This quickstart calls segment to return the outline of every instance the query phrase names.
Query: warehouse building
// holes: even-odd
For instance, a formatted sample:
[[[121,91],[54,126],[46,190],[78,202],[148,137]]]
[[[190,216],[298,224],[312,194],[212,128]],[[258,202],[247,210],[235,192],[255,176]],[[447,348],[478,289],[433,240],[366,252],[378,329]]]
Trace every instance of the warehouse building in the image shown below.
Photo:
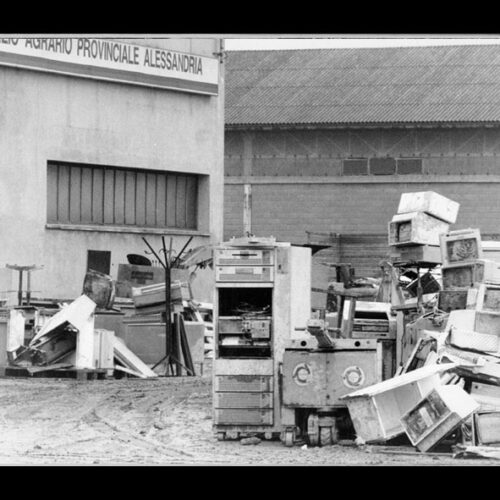
[[[249,231],[257,235],[272,235],[281,240],[296,242],[330,242],[333,246],[324,259],[331,262],[351,262],[359,276],[378,276],[378,263],[387,253],[387,223],[396,212],[401,192],[435,191],[460,203],[458,219],[452,228],[479,227],[484,239],[496,239],[500,233],[500,47],[492,45],[410,48],[337,49],[229,52],[226,69],[225,198],[225,239]]]
[[[71,38],[2,38],[0,44],[0,231],[3,236],[0,258],[2,298],[11,300],[18,285],[16,272],[5,270],[5,265],[35,265],[44,267],[32,273],[31,287],[37,297],[73,298],[81,294],[84,277],[88,267],[105,272],[116,278],[119,264],[127,263],[127,254],[145,254],[144,236],[157,251],[162,247],[161,234],[166,236],[167,246],[172,236],[172,249],[177,253],[192,235],[191,248],[220,241],[222,237],[223,209],[223,85],[222,42],[216,39],[147,38],[121,39]],[[210,288],[201,281],[198,300],[211,300]]]

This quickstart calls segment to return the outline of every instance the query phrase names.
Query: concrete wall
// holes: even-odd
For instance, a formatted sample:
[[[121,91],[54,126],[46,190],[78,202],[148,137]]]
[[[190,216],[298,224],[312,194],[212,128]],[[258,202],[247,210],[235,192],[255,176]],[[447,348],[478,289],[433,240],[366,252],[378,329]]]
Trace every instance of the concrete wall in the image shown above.
[[[223,77],[220,81],[220,96],[207,96],[71,77],[0,66],[0,232],[3,236],[0,267],[7,263],[23,265],[33,264],[44,265],[44,270],[33,273],[33,288],[37,291],[36,296],[61,298],[78,296],[81,292],[86,266],[87,250],[107,250],[112,252],[111,276],[116,277],[118,264],[127,262],[127,253],[143,254],[146,247],[140,236],[145,236],[157,250],[161,247],[160,231],[116,232],[50,229],[46,227],[47,161],[51,160],[144,169],[169,170],[207,175],[200,189],[199,231],[193,233],[165,232],[168,241],[172,235],[174,249],[180,250],[190,234],[196,235],[190,247],[222,240],[223,160]],[[210,56],[220,48],[217,40],[174,40],[131,41],[151,46]],[[211,300],[211,287],[201,283],[199,300]],[[14,277],[11,286],[18,287]],[[4,282],[1,289],[9,284]]]

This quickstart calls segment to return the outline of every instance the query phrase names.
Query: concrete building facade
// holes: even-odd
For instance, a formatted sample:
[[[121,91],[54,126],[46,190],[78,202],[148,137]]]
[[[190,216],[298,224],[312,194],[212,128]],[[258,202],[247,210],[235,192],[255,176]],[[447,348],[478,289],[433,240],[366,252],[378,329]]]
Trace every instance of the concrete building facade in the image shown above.
[[[56,298],[76,297],[80,294],[89,260],[104,258],[111,276],[116,279],[118,264],[127,262],[127,254],[145,254],[144,236],[156,250],[161,248],[161,236],[171,237],[177,253],[192,235],[192,247],[218,242],[222,237],[224,85],[222,60],[216,55],[222,51],[221,41],[214,39],[156,39],[73,39],[72,49],[65,52],[66,39],[57,39],[48,44],[39,39],[3,39],[0,48],[0,230],[3,237],[0,264],[43,265],[43,269],[32,273],[32,287],[36,296]],[[17,289],[17,277],[3,269],[2,290],[4,298],[12,298],[11,288]],[[200,283],[200,300],[210,300],[209,286]]]

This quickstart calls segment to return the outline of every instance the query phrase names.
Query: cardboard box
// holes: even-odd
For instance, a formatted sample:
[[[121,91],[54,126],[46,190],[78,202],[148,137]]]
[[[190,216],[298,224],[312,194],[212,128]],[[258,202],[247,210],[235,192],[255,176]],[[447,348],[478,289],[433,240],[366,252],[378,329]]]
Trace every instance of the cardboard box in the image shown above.
[[[402,193],[397,213],[400,214],[422,211],[427,213],[444,221],[452,224],[456,222],[459,207],[459,203],[453,201],[433,191],[424,192]]]
[[[116,296],[119,297],[132,298],[132,287],[139,287],[164,282],[165,280],[165,270],[161,267],[136,265],[128,264],[119,264],[116,285]]]
[[[410,441],[418,450],[425,452],[431,449],[469,417],[479,409],[479,404],[458,385],[442,385],[434,387],[432,391],[401,417],[401,423]]]
[[[403,214],[395,215],[388,225],[388,242],[389,246],[395,246],[414,245],[416,244],[440,246],[439,234],[448,232],[449,228],[449,224],[423,212],[414,212]]]
[[[452,231],[440,235],[440,243],[441,255],[443,266],[447,266],[459,263],[470,263],[483,258],[483,254],[481,238],[479,229],[465,229],[463,230]]]
[[[431,365],[420,368],[363,389],[348,394],[340,398],[347,405],[356,434],[366,442],[383,442],[405,432],[401,422],[401,417],[412,408],[436,387],[441,384],[440,374],[455,367],[455,362],[437,365]]]

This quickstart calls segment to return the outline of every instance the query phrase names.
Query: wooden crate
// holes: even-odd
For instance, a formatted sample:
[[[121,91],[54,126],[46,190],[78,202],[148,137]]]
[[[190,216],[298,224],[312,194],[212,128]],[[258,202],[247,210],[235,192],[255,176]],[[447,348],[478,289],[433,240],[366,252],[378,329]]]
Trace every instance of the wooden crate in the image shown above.
[[[444,221],[452,224],[456,222],[459,207],[459,203],[453,201],[433,191],[423,192],[403,193],[400,200],[397,213],[399,214],[422,211],[427,213]]]

